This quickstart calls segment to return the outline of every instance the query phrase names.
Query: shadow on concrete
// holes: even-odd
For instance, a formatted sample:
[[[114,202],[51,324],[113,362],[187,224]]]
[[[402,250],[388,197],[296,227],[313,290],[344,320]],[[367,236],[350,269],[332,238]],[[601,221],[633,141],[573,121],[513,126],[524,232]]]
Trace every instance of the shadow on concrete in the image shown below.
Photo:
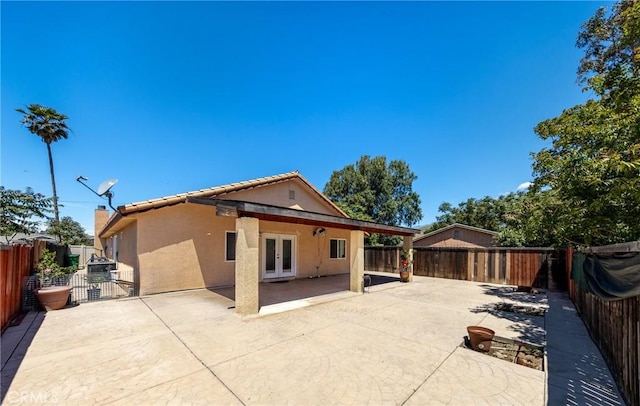
[[[621,395],[608,367],[596,345],[591,339],[585,326],[566,293],[558,292],[548,292],[549,308],[546,316],[545,323],[547,334],[547,371],[548,405],[605,405],[616,406],[625,404]]]
[[[400,280],[399,276],[387,276],[374,274],[370,274],[366,272],[365,271],[365,275],[370,277],[371,279],[371,284],[368,286],[375,286],[393,282],[397,282]]]
[[[536,289],[532,289],[539,293],[531,293],[532,288],[528,287],[500,286],[495,286],[483,284],[479,286],[484,289],[484,294],[494,296],[502,299],[506,299],[523,304],[537,305],[546,304],[546,293],[544,290]]]
[[[272,282],[261,282],[259,285],[259,303],[260,307],[281,303],[330,294],[349,290],[350,277],[349,274],[339,274],[301,279],[276,281]],[[399,281],[399,277],[370,274],[364,273],[371,278],[371,284],[367,286],[375,286],[387,283]],[[208,289],[231,300],[235,300],[235,287]]]
[[[482,305],[470,310],[477,313],[486,312],[498,317],[514,322],[511,328],[520,335],[519,339],[534,343],[545,343],[547,384],[547,405],[603,405],[616,406],[625,404],[607,365],[597,347],[591,339],[587,330],[566,292],[542,291],[532,294],[530,288],[506,286],[481,285],[485,294],[499,298],[501,302]],[[506,302],[514,308],[519,308],[520,312],[504,311]],[[547,309],[543,316],[532,315],[541,309]],[[527,315],[527,309],[533,310]]]
[[[1,377],[0,381],[1,391],[0,403],[3,403],[12,382],[32,341],[43,322],[46,312],[42,311],[31,311],[26,313],[19,323],[8,327],[2,335],[1,339]]]
[[[546,295],[540,292],[533,294],[528,291],[523,291],[511,286],[502,286],[480,285],[484,290],[484,294],[494,296],[502,301],[498,303],[489,303],[470,309],[473,313],[489,313],[495,317],[507,320],[513,323],[508,328],[518,334],[518,340],[535,344],[544,345],[546,337],[546,332],[544,328],[544,312],[547,307],[547,302]]]

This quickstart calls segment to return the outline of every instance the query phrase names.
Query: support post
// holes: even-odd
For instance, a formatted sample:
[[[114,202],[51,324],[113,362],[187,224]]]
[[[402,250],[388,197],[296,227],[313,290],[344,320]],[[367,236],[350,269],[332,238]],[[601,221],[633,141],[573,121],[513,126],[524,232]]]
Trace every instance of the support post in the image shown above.
[[[250,315],[259,313],[259,220],[254,218],[244,217],[236,218],[236,250],[235,273],[235,312],[240,315]]]
[[[350,291],[358,293],[363,293],[364,261],[364,231],[355,230],[350,232],[350,248],[349,252],[350,266]]]
[[[409,282],[413,282],[413,240],[412,236],[404,236],[403,239],[403,250],[405,250],[408,252],[409,270]]]

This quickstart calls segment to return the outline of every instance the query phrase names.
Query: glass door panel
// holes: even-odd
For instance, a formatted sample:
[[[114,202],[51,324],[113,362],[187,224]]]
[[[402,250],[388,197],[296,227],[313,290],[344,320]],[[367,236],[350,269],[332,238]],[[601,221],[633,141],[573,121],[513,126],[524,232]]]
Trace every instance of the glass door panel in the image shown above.
[[[292,249],[293,247],[293,243],[292,239],[288,238],[281,238],[282,246],[282,275],[290,275],[292,272],[292,262],[293,256],[292,258],[293,253]]]
[[[277,245],[277,239],[273,238],[266,238],[265,243],[265,250],[264,254],[265,256],[265,273],[275,277],[277,273],[276,259],[277,255],[276,253]]]

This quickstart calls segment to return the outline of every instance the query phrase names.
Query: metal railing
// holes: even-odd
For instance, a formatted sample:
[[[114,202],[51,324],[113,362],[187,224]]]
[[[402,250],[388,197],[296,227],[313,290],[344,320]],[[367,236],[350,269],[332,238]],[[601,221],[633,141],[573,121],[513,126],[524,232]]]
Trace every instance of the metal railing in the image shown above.
[[[71,278],[70,283],[73,288],[71,300],[74,302],[85,302],[139,296],[139,291],[138,285],[134,282],[134,274],[133,270],[119,271],[121,270],[115,270],[108,272],[93,272],[87,273],[86,268],[75,273]]]

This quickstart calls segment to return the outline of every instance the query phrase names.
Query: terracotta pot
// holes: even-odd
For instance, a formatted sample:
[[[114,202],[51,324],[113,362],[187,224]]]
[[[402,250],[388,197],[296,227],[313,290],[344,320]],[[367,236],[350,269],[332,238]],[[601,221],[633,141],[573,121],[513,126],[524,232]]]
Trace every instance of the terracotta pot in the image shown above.
[[[67,303],[69,295],[72,289],[72,286],[50,286],[52,287],[41,288],[36,291],[36,295],[40,303],[45,310],[48,311],[61,309],[65,307]]]
[[[490,349],[492,340],[496,333],[492,330],[484,327],[478,326],[468,326],[467,328],[469,339],[471,343],[472,348],[477,351],[488,352]]]
[[[401,270],[400,273],[400,278],[402,282],[408,282],[410,274],[408,270]]]

